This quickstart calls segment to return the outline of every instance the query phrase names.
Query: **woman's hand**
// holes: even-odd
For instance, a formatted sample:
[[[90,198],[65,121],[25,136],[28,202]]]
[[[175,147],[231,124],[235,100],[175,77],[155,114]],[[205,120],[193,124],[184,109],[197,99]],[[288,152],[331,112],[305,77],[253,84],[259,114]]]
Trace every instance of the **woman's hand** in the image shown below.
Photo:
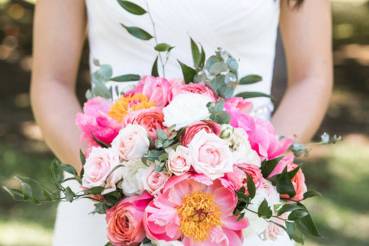
[[[284,136],[293,137],[299,142],[305,142],[309,141],[319,127],[328,106],[332,88],[333,73],[331,39],[331,24],[330,1],[326,0],[305,0],[300,9],[295,9],[288,6],[287,1],[281,1],[281,10],[280,27],[287,60],[288,80],[288,87],[280,105],[273,118],[272,121],[279,134]]]
[[[76,76],[78,69],[81,52],[85,37],[85,11],[84,0],[66,0],[58,1],[38,0],[36,6],[34,26],[33,69],[31,87],[31,98],[33,110],[36,120],[41,128],[46,142],[52,150],[61,161],[72,165],[79,170],[81,166],[79,159],[79,131],[75,125],[75,115],[81,109],[75,93]]]

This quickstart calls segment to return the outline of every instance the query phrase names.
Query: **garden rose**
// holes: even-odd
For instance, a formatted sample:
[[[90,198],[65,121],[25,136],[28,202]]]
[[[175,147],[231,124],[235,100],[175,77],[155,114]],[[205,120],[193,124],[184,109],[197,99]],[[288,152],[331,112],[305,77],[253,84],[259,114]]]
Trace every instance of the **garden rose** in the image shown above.
[[[122,200],[112,208],[107,210],[106,218],[107,224],[107,228],[108,238],[111,243],[115,246],[139,245],[145,237],[145,232],[143,224],[143,219],[144,211],[146,207],[152,198],[149,194],[145,193],[139,196],[133,196]]]
[[[190,170],[192,161],[189,149],[183,146],[179,145],[175,150],[173,149],[169,149],[167,150],[168,154],[168,161],[167,166],[169,171],[174,174],[174,175],[179,176],[189,171]]]
[[[225,175],[226,179],[230,181],[233,185],[235,190],[239,190],[242,187],[248,188],[246,187],[247,181],[247,175],[249,175],[252,179],[257,189],[258,188],[263,184],[263,177],[259,167],[254,165],[246,164],[237,164],[239,165],[235,165],[232,172]]]
[[[172,97],[171,89],[171,85],[167,79],[159,77],[145,76],[132,91],[128,92],[128,94],[134,94],[141,93],[148,97],[149,100],[155,103],[156,106],[163,107],[167,105],[170,101]]]
[[[208,133],[204,130],[202,130],[196,134],[192,140],[189,145],[190,152],[192,157],[193,163],[192,165],[196,172],[200,173],[205,175],[213,180],[224,176],[224,174],[228,172],[232,172],[233,169],[232,154],[226,142],[213,133]]]
[[[122,128],[117,137],[113,140],[112,144],[112,148],[115,148],[119,153],[119,158],[121,162],[124,161],[138,159],[142,157],[148,150],[150,143],[146,130],[142,126],[138,125],[129,124]]]
[[[183,133],[180,140],[181,144],[185,146],[189,146],[188,145],[196,134],[201,130],[204,130],[209,133],[213,133],[217,135],[219,135],[221,131],[221,126],[217,123],[213,121],[209,120],[204,120],[202,121],[196,122],[187,127]]]
[[[307,192],[307,187],[305,181],[305,177],[302,170],[300,170],[302,169],[298,170],[295,176],[293,177],[291,181],[293,185],[295,192],[296,193],[294,197],[290,197],[286,194],[281,194],[281,197],[285,199],[291,198],[290,199],[297,202],[303,200],[304,196],[304,193]],[[299,167],[298,166],[298,165],[293,163],[289,165],[288,164],[287,168],[289,172],[294,170]]]
[[[118,153],[111,148],[107,148],[93,147],[89,155],[86,160],[84,167],[84,175],[82,181],[82,188],[89,189],[95,187],[104,187],[106,188],[103,193],[108,193],[114,191],[116,188],[116,184],[121,178],[119,170],[115,170],[119,164]]]
[[[198,83],[182,84],[178,84],[177,82],[176,86],[173,86],[172,91],[173,97],[183,93],[191,93],[200,94],[208,97],[212,99],[211,101],[214,102],[217,100],[217,96],[212,89],[207,86],[203,83]]]
[[[122,176],[122,181],[119,185],[119,186],[123,191],[124,195],[129,196],[141,194],[145,189],[145,184],[144,184],[147,176],[150,171],[149,167],[146,166],[141,160],[142,159],[136,159],[138,160],[129,161],[124,163],[124,165],[121,170]]]
[[[84,104],[83,109],[83,113],[78,113],[76,117],[76,122],[77,126],[81,129],[81,139],[86,141],[89,147],[95,146],[99,146],[94,139],[96,139],[109,145],[117,135],[121,127],[120,124],[110,117],[108,114],[111,104],[109,101],[101,97],[96,97],[89,100]]]
[[[169,178],[169,176],[163,172],[159,172],[154,170],[154,166],[150,168],[146,178],[146,183],[145,181],[144,186],[145,190],[149,192],[150,194],[155,195],[159,193]]]
[[[164,125],[168,127],[175,126],[175,129],[178,130],[191,124],[198,121],[208,119],[210,114],[206,105],[213,100],[209,97],[204,95],[192,93],[186,93],[184,94],[180,94],[174,97],[172,101],[163,109],[164,119]]]
[[[155,140],[157,137],[157,133],[155,132],[159,129],[164,129],[165,127],[163,126],[164,116],[160,109],[158,108],[154,108],[150,109],[142,110],[130,113],[127,117],[125,123],[128,124],[136,124],[140,125],[146,129],[151,140]]]

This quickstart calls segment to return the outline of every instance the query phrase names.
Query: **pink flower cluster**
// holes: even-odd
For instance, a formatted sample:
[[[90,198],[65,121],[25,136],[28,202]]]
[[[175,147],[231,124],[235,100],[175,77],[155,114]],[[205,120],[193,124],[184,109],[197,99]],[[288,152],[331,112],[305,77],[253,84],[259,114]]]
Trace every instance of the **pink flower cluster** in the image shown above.
[[[103,187],[100,202],[104,202],[105,196],[117,190],[126,196],[108,209],[106,217],[109,241],[115,246],[128,245],[139,245],[146,237],[159,245],[162,241],[178,242],[184,245],[242,245],[244,237],[243,230],[253,226],[246,217],[239,219],[233,214],[238,202],[236,193],[242,188],[249,194],[246,185],[249,177],[253,180],[258,196],[274,194],[280,200],[302,201],[306,188],[304,175],[300,169],[291,181],[296,193],[292,198],[286,194],[278,194],[276,190],[269,188],[264,192],[266,185],[272,186],[268,179],[287,171],[293,171],[297,166],[292,155],[287,155],[277,164],[268,177],[262,177],[261,162],[271,160],[284,155],[292,143],[291,139],[279,139],[271,123],[249,115],[253,104],[241,98],[230,98],[225,101],[224,110],[230,117],[230,124],[220,124],[212,119],[207,105],[221,100],[205,83],[186,83],[147,76],[142,79],[134,89],[124,94],[115,102],[98,97],[91,99],[84,105],[83,112],[77,115],[76,121],[89,148],[85,165],[82,185],[84,189]]]

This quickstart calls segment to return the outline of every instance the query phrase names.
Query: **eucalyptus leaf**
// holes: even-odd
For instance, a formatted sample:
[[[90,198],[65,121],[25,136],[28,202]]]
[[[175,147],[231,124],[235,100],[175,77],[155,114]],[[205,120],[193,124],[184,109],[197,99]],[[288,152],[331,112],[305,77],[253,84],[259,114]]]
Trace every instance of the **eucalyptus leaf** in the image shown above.
[[[213,64],[210,66],[209,66],[208,70],[210,74],[215,75],[223,73],[228,72],[229,68],[228,68],[227,64],[222,61],[221,62],[217,62]]]
[[[123,28],[125,28],[129,34],[130,33],[133,36],[139,39],[147,41],[148,40],[150,40],[154,37],[151,34],[144,30],[138,27],[134,26],[126,26],[123,24],[121,24]]]
[[[257,83],[261,81],[262,81],[262,77],[258,75],[248,75],[240,79],[239,84],[241,85],[245,85]]]
[[[105,84],[104,82],[100,81],[95,81],[94,83],[93,81],[92,92],[93,96],[97,97],[98,96],[108,99],[111,99],[112,95],[111,91],[108,88]]]
[[[66,201],[70,202],[74,202],[73,201],[76,195],[72,190],[70,187],[66,187],[66,190],[65,188],[64,193]]]
[[[122,8],[123,8],[130,13],[136,15],[143,15],[148,12],[144,9],[138,5],[132,2],[124,0],[118,0],[118,2]]]
[[[139,81],[141,77],[139,76],[141,75],[133,74],[126,74],[118,76],[117,76],[110,79],[111,81],[120,82],[126,82],[135,81]]]

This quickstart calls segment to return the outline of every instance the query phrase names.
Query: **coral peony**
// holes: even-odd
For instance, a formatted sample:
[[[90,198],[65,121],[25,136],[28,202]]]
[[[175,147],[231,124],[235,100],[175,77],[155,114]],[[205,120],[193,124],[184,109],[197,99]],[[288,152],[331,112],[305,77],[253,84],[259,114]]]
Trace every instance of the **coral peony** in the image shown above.
[[[107,223],[108,237],[110,242],[115,246],[139,245],[145,237],[145,232],[143,224],[143,219],[144,211],[146,207],[152,198],[149,194],[145,193],[139,196],[133,196],[122,200],[112,208],[107,210],[106,219]]]
[[[78,113],[76,117],[76,122],[77,126],[81,129],[81,139],[86,141],[89,147],[98,146],[95,140],[96,139],[109,145],[118,134],[121,127],[120,124],[110,117],[108,114],[111,104],[108,100],[100,97],[96,97],[89,100],[84,104],[83,113]]]
[[[145,210],[144,223],[147,235],[150,239],[170,241],[183,239],[183,245],[231,245],[233,246],[242,245],[242,230],[246,228],[248,224],[246,219],[238,220],[233,214],[237,201],[235,194],[233,190],[222,185],[218,179],[208,186],[209,181],[204,183],[202,179],[198,179],[188,174],[186,175],[172,177],[165,186],[161,195],[154,199]]]

